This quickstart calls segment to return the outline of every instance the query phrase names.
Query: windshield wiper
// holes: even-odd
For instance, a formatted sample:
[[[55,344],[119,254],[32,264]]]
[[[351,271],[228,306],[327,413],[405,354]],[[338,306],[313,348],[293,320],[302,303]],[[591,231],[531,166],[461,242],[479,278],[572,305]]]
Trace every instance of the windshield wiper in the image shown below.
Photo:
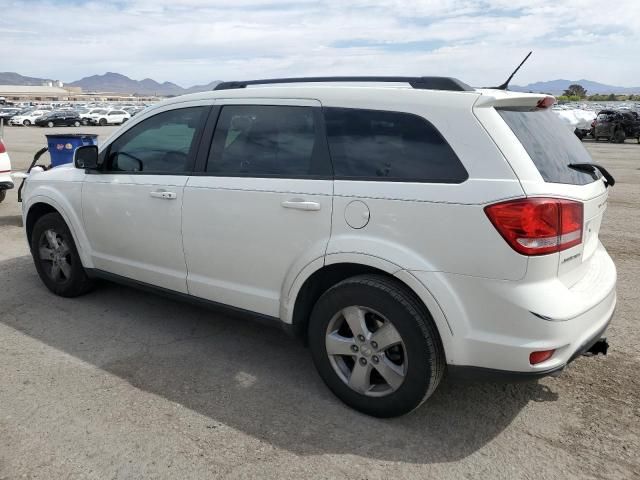
[[[611,187],[615,185],[615,180],[613,176],[603,167],[595,163],[572,163],[567,165],[568,167],[576,170],[594,174],[599,171],[605,179],[607,187]]]

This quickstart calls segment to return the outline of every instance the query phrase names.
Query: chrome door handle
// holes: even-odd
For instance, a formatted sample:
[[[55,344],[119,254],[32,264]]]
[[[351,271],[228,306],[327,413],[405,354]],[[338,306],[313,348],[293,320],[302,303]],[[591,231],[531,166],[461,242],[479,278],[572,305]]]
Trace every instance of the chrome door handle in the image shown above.
[[[159,191],[154,191],[150,192],[150,196],[154,198],[167,199],[175,199],[177,198],[177,194],[175,192],[171,192],[162,190],[157,190]]]
[[[321,209],[321,206],[319,202],[306,201],[302,199],[292,199],[281,203],[282,207],[307,211],[317,211]]]

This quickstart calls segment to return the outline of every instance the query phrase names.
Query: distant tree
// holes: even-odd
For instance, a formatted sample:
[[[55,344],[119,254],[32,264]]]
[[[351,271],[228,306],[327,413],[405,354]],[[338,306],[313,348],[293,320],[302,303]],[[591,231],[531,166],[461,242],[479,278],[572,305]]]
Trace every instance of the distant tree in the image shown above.
[[[607,97],[607,101],[616,101],[617,99],[616,95],[612,93]]]
[[[579,98],[583,98],[587,96],[587,91],[585,88],[578,84],[572,84],[564,91],[563,95],[568,96],[578,96]]]

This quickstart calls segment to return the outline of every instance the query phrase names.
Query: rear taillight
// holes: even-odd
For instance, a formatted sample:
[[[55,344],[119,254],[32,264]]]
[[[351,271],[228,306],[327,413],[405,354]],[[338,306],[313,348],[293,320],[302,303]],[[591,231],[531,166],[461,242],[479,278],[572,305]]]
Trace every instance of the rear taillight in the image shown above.
[[[583,204],[579,202],[561,199],[549,198],[530,198],[507,201],[485,207],[485,211],[488,217],[497,230],[513,249],[524,255],[540,255],[558,252],[580,244],[582,240],[583,218]]]
[[[6,148],[2,140],[0,138],[0,154],[6,152]]]

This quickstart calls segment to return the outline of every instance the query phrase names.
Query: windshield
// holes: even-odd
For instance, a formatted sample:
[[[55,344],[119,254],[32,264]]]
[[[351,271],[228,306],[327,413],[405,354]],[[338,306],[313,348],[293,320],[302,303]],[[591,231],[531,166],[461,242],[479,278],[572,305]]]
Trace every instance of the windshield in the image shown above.
[[[593,163],[591,157],[577,137],[566,127],[555,113],[549,109],[532,111],[496,109],[516,136],[527,152],[543,178],[546,182],[579,185],[589,184],[595,181],[594,175],[586,172],[578,171],[567,166],[572,163]]]

